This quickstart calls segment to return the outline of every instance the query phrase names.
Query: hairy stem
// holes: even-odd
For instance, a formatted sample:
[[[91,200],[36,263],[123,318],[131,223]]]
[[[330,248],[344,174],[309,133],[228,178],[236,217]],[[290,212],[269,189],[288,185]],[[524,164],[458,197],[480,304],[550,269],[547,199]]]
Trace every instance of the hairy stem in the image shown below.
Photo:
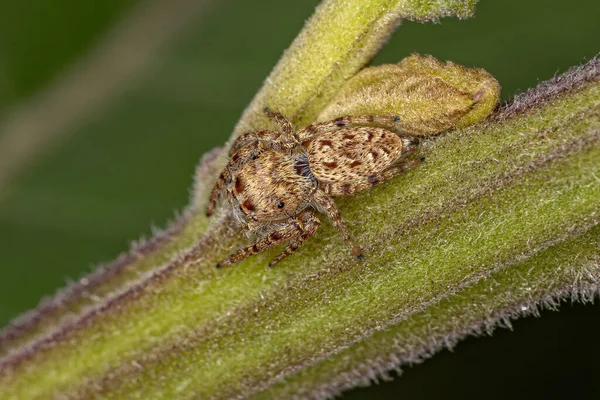
[[[403,17],[423,21],[449,16],[468,17],[474,13],[475,0],[438,0],[431,2],[408,0],[329,0],[322,3],[289,49],[284,54],[238,123],[233,137],[247,129],[264,127],[267,122],[261,110],[266,104],[289,116],[297,123],[313,120],[340,87],[375,55]],[[192,202],[181,218],[151,240],[138,244],[109,265],[98,267],[94,273],[42,302],[37,308],[21,316],[0,334],[0,356],[9,354],[18,346],[24,346],[68,323],[101,304],[103,299],[113,297],[139,280],[140,276],[164,264],[199,240],[207,231],[209,224],[204,214],[204,205],[210,189],[225,161],[225,157],[218,158],[220,152],[216,151],[199,164]]]
[[[594,60],[530,91],[500,109],[486,123],[456,131],[423,144],[427,163],[387,183],[338,202],[356,239],[365,246],[365,261],[357,262],[331,226],[324,226],[299,252],[272,270],[264,267],[278,250],[256,256],[228,270],[216,271],[214,265],[244,240],[225,212],[209,224],[199,213],[205,190],[219,167],[219,159],[211,154],[199,170],[195,207],[165,237],[153,241],[122,267],[107,268],[96,276],[98,284],[88,292],[84,281],[67,292],[99,293],[97,303],[79,303],[86,296],[58,298],[6,330],[2,336],[6,356],[0,360],[0,398],[42,398],[60,395],[76,398],[131,398],[326,397],[399,365],[426,357],[470,333],[477,333],[546,302],[569,296],[588,299],[598,292],[598,225],[600,215],[600,62]],[[268,84],[248,110],[239,126],[261,124],[253,109],[276,104],[299,122],[318,113],[320,100],[313,108],[310,94],[290,106],[285,96],[278,99]],[[413,2],[382,2],[393,15]],[[307,29],[325,13],[336,1],[323,4]],[[302,46],[334,39],[322,34],[311,37]],[[293,45],[275,72],[299,50]],[[379,14],[363,27],[366,33],[383,14]],[[136,277],[120,278],[125,270],[137,271]],[[305,82],[307,93],[316,93],[317,86]],[[198,243],[184,253],[178,253],[199,237]]]

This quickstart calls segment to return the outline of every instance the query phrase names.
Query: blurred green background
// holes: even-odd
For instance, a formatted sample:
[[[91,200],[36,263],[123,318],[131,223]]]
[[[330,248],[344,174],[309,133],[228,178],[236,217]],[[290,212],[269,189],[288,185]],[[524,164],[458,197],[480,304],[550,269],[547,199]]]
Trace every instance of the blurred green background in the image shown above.
[[[92,112],[72,116],[67,108],[56,112],[68,115],[54,139],[37,138],[43,150],[0,180],[0,326],[38,303],[39,299],[127,249],[132,240],[152,234],[151,226],[162,227],[186,204],[194,168],[201,154],[225,141],[244,108],[319,1],[313,0],[284,1],[276,0],[173,0],[170,13],[187,16],[177,29],[165,28],[160,12],[140,27],[137,40],[164,36],[165,43],[140,64],[139,72],[98,99]],[[600,395],[597,336],[600,328],[599,306],[564,306],[559,313],[543,312],[543,318],[517,321],[515,332],[500,331],[492,338],[465,341],[454,353],[445,352],[417,368],[410,368],[401,380],[347,393],[347,398],[394,398],[404,395],[414,398],[462,397],[467,398],[540,398],[553,393]],[[443,19],[439,24],[404,23],[373,63],[392,63],[415,51],[467,65],[482,67],[494,74],[503,86],[503,100],[595,56],[600,49],[600,2],[589,0],[503,0],[481,0],[474,20]],[[113,46],[120,41],[118,28],[144,17],[143,10],[169,0],[138,1],[134,0],[32,0],[25,2],[0,0],[0,137],[11,133],[2,123],[18,113],[30,111],[39,94],[54,93],[80,68],[85,68],[98,46]],[[129,60],[138,56],[134,46],[94,76],[95,83],[103,86]],[[30,123],[43,128],[48,114],[34,113]],[[81,84],[80,94],[91,86]],[[77,101],[77,91],[68,93]],[[8,150],[0,148],[0,158]]]

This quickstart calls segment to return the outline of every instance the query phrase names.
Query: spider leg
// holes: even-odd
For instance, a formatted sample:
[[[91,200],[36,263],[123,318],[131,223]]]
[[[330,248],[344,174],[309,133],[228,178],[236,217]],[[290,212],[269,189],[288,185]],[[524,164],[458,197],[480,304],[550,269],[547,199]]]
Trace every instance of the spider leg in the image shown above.
[[[280,136],[279,132],[268,130],[257,131],[247,132],[242,134],[236,139],[231,148],[229,154],[234,154],[242,148],[253,142],[258,142],[259,140],[270,141],[276,140]]]
[[[388,125],[398,121],[400,117],[394,116],[344,116],[329,121],[311,124],[301,129],[296,133],[300,141],[308,140],[318,135],[351,126],[372,125]]]
[[[220,175],[214,187],[213,188],[207,205],[206,214],[209,218],[213,214],[218,199],[226,185],[229,180],[231,180],[231,173],[229,167],[229,163],[224,169]]]
[[[343,237],[345,242],[352,248],[352,254],[358,258],[362,258],[362,251],[360,246],[353,241],[342,217],[333,200],[328,194],[321,189],[317,189],[313,196],[313,205],[320,211],[327,215],[333,225]]]
[[[274,229],[251,244],[238,250],[229,257],[217,264],[217,268],[227,267],[248,257],[268,249],[276,245],[286,241],[290,242],[283,252],[270,262],[269,266],[272,266],[293,253],[300,245],[314,234],[320,225],[319,219],[313,212],[306,210],[296,217],[291,218],[283,223],[279,224],[277,228]]]
[[[294,251],[314,234],[320,225],[320,221],[314,213],[310,211],[305,211],[300,217],[302,223],[302,231],[297,235],[292,238],[282,253],[275,257],[268,265],[271,267],[278,263],[293,253]]]
[[[280,126],[281,132],[285,139],[294,139],[294,128],[291,122],[283,115],[268,108],[264,108],[264,113],[272,120]]]

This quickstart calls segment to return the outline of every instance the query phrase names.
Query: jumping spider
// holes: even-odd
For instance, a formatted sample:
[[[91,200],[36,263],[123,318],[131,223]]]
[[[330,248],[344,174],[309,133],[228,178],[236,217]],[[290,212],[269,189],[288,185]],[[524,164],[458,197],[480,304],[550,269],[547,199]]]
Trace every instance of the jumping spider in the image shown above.
[[[225,267],[283,242],[289,242],[285,250],[269,263],[270,267],[288,256],[313,235],[321,223],[314,210],[327,215],[352,250],[354,256],[362,258],[361,248],[352,240],[332,197],[348,195],[388,180],[409,167],[401,156],[414,150],[410,140],[384,128],[373,126],[397,122],[399,117],[387,116],[345,116],[326,122],[312,124],[296,131],[290,121],[281,114],[265,109],[266,115],[279,125],[280,131],[264,130],[242,134],[234,143],[230,152],[230,159],[213,189],[207,208],[207,216],[212,215],[219,197],[224,191],[237,219],[248,231],[258,233],[258,239],[246,247],[239,249],[228,258],[219,263],[216,267]]]

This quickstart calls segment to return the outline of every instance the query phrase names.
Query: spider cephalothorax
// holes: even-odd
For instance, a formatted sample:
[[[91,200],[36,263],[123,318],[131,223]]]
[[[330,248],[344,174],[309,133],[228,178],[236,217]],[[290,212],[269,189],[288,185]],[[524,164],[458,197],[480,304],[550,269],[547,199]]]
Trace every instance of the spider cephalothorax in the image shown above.
[[[220,176],[211,194],[206,215],[212,215],[220,194],[224,192],[238,220],[247,230],[258,234],[258,239],[248,246],[240,249],[217,266],[224,267],[283,242],[288,242],[287,248],[269,264],[275,264],[290,254],[315,233],[320,223],[315,211],[326,214],[358,258],[362,256],[360,247],[353,242],[332,197],[351,194],[387,180],[406,169],[401,156],[413,150],[408,139],[376,125],[389,124],[397,121],[397,117],[379,116],[341,117],[331,121],[313,124],[296,131],[284,116],[266,109],[265,113],[279,125],[281,131],[263,130],[243,134],[234,143],[230,152],[230,160]]]

